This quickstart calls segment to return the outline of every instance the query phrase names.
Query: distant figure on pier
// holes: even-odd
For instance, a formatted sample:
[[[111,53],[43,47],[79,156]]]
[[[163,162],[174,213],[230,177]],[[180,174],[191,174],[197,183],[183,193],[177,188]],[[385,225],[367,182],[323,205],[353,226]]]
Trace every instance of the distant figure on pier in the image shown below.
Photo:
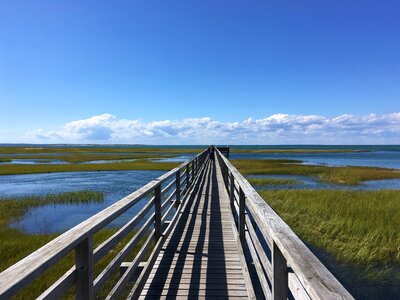
[[[214,146],[212,145],[211,144],[208,148],[208,152],[210,160],[213,161],[214,159]]]

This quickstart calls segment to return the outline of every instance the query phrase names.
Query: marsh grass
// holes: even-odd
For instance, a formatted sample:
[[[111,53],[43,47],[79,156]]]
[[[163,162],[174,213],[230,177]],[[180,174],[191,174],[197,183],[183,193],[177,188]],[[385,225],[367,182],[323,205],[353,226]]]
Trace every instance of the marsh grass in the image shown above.
[[[232,147],[231,150],[232,153],[286,153],[301,154],[303,153],[307,154],[326,153],[351,153],[366,152],[370,152],[369,150],[365,150],[343,149],[239,149]]]
[[[5,157],[3,158],[4,157],[0,158],[0,163],[2,163],[11,162],[12,160],[12,158]]]
[[[258,191],[266,201],[303,240],[326,251],[342,262],[362,264],[384,263],[382,264],[400,263],[400,220],[399,216],[400,206],[400,191],[390,190],[372,191],[322,190],[281,190],[277,191]]]
[[[278,186],[295,185],[299,183],[300,182],[294,179],[288,179],[268,178],[247,178],[248,182],[253,185],[258,186]]]
[[[183,154],[198,153],[204,150],[204,148],[174,148],[164,147],[166,148],[158,147],[159,148],[151,147],[82,147],[63,147],[53,146],[48,146],[39,147],[31,146],[24,147],[18,146],[7,146],[0,147],[0,153],[3,154],[70,154],[91,154],[95,153],[100,154],[118,153],[133,154],[144,154],[148,153],[163,154]]]
[[[70,163],[79,163],[91,161],[106,160],[114,160],[147,159],[154,158],[156,154],[146,154],[128,153],[112,154],[106,153],[102,154],[88,153],[74,153],[70,154],[64,154],[60,155],[48,154],[43,155],[33,154],[27,154],[15,156],[9,155],[2,158],[7,162],[11,161],[11,160],[16,158],[21,159],[29,159],[38,160],[43,163],[45,161],[51,162],[53,160],[58,160]],[[167,158],[173,156],[172,154],[157,154],[157,158]]]
[[[339,184],[356,185],[363,181],[368,180],[391,179],[400,178],[400,171],[395,169],[390,169],[370,167],[359,167],[355,166],[339,167],[320,166],[299,164],[299,161],[295,160],[233,160],[231,161],[238,169],[242,174],[250,175],[261,175],[265,174],[272,175],[298,175],[313,176],[325,182]]]
[[[0,201],[0,272],[17,262],[50,241],[55,238],[58,234],[28,234],[17,229],[7,226],[22,217],[29,209],[43,205],[58,204],[84,205],[93,202],[99,202],[103,201],[103,193],[88,191],[80,191],[78,192],[69,192],[53,195],[35,197],[3,198]],[[48,270],[31,284],[16,295],[15,299],[30,299],[35,298],[39,295],[54,282],[64,273],[72,267],[74,263],[74,254],[72,252]],[[125,242],[133,236],[135,232],[132,232],[108,254],[95,265],[94,273],[96,277],[107,265],[115,255],[123,247]],[[117,230],[109,227],[97,232],[94,236],[94,247],[98,246],[109,237]],[[110,280],[100,292],[97,298],[101,299],[105,297],[113,285],[119,278],[118,269]],[[145,238],[143,238],[133,250],[127,259],[132,259],[142,245]],[[71,289],[64,298],[69,299],[75,299],[74,289]]]
[[[174,168],[179,165],[178,163],[168,162],[155,162],[142,160],[131,162],[110,163],[96,164],[47,164],[25,165],[10,164],[0,165],[0,175],[8,175],[27,174],[42,173],[65,172],[97,171],[111,171],[134,170],[162,170],[166,171]]]

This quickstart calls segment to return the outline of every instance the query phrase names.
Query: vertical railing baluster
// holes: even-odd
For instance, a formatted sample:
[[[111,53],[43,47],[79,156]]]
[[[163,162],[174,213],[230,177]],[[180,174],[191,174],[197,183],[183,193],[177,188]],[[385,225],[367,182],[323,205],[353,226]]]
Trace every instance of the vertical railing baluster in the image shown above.
[[[176,192],[175,207],[178,208],[180,204],[180,196],[181,192],[180,181],[180,171],[179,169],[176,173]]]
[[[240,186],[239,193],[239,236],[242,243],[246,242],[245,241],[245,196],[241,187]]]
[[[162,233],[161,214],[161,184],[160,184],[156,186],[154,192],[154,197],[155,217],[154,226],[155,228],[155,239],[157,240],[161,237]]]
[[[75,249],[76,271],[76,299],[94,299],[93,292],[93,243],[92,236],[89,236],[81,242],[78,245]]]
[[[194,179],[194,161],[192,161],[191,166],[191,172],[192,170],[191,175],[192,173],[191,178],[191,183],[193,183]]]
[[[234,210],[234,201],[235,197],[234,190],[235,185],[234,181],[234,177],[233,173],[230,173],[230,202],[232,213]]]
[[[285,258],[281,252],[279,248],[274,241],[273,243],[272,260],[273,273],[272,286],[272,294],[274,300],[286,300],[288,296],[288,278],[287,263]]]
[[[188,190],[190,183],[189,168],[189,162],[186,166],[186,187],[185,185],[186,189],[187,190]]]

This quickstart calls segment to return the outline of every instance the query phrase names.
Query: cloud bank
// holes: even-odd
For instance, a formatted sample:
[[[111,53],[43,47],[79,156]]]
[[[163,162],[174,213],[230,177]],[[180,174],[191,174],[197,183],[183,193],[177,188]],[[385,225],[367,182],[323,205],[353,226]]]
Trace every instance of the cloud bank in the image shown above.
[[[274,114],[261,119],[247,118],[249,119],[233,122],[223,122],[206,117],[200,118],[190,118],[178,120],[165,120],[149,122],[134,120],[121,119],[111,114],[96,115],[86,119],[73,121],[66,124],[59,130],[45,131],[40,129],[26,133],[26,137],[31,141],[51,143],[133,143],[160,144],[295,144],[400,144],[400,111],[381,115],[373,114],[357,116],[347,114],[331,118],[317,115],[300,115]]]

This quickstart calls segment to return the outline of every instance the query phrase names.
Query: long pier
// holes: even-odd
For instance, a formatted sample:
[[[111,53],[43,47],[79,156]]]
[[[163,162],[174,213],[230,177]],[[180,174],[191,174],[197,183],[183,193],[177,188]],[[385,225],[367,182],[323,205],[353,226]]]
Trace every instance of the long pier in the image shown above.
[[[42,292],[38,299],[56,299],[70,294],[73,288],[76,299],[115,298],[140,299],[173,299],[177,298],[204,299],[354,299],[349,293],[313,254],[282,219],[269,206],[220,151],[216,148],[214,160],[209,158],[206,150],[191,160],[170,171],[61,235],[0,274],[0,299],[8,299],[17,294],[72,252],[75,256],[75,265]],[[93,236],[113,221],[130,213],[132,207],[140,203],[141,209],[133,215],[105,241],[98,245],[94,245]],[[106,266],[95,272],[96,263],[113,253]]]

